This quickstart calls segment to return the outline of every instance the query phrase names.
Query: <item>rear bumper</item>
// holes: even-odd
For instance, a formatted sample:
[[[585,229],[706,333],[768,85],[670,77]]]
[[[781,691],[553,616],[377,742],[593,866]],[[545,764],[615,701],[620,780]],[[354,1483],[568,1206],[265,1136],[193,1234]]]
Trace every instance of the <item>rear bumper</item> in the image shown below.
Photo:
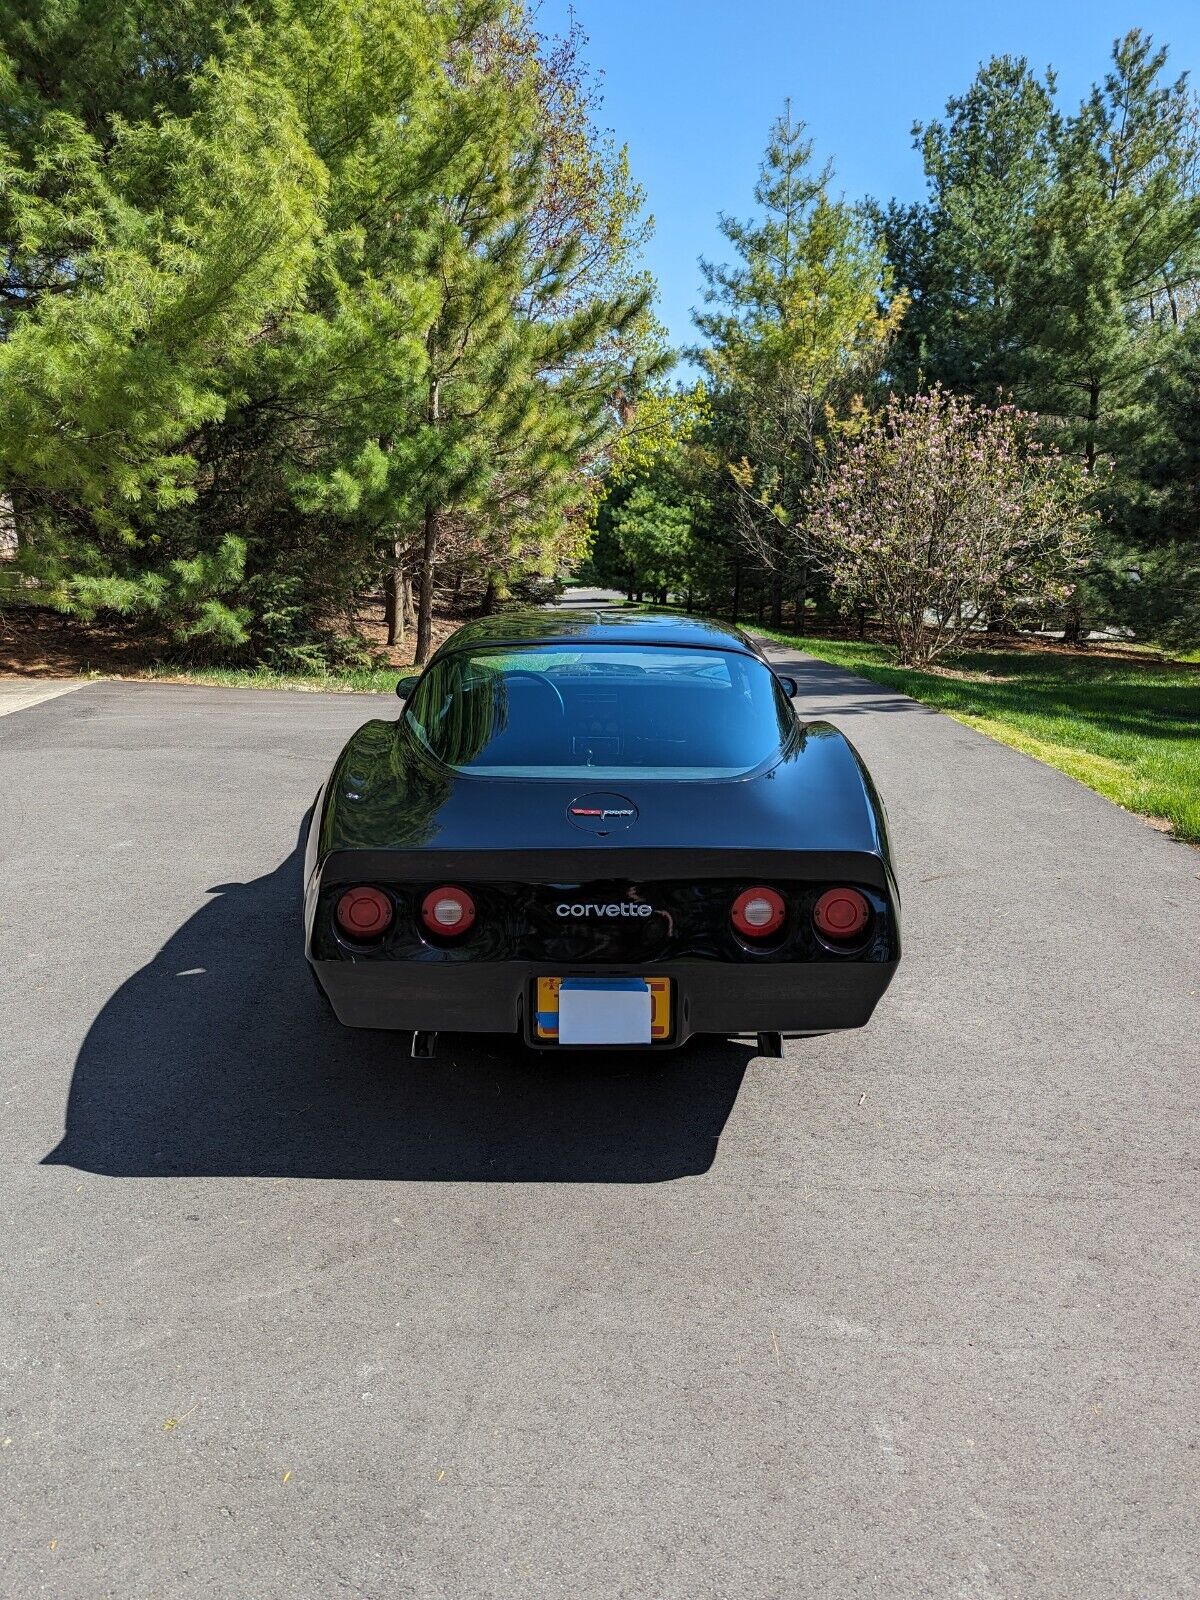
[[[555,971],[553,976],[666,976],[672,980],[674,1028],[668,1044],[679,1045],[694,1033],[726,1036],[764,1032],[797,1033],[836,1031],[864,1026],[892,978],[899,962],[856,962],[849,960],[795,964],[736,965],[707,962],[680,962],[639,968],[636,973],[596,965]],[[314,972],[339,1021],[348,1027],[391,1030],[529,1034],[527,1013],[532,982],[549,968],[523,962],[446,963],[313,961]]]

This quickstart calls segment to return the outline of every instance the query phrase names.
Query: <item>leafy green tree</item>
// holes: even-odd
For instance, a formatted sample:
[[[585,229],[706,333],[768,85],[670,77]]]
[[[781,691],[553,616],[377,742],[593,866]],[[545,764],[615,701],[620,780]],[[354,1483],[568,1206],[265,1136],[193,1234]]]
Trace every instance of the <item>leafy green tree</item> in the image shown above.
[[[1065,423],[1089,468],[1102,452],[1120,457],[1124,429],[1142,407],[1145,375],[1159,365],[1179,320],[1175,302],[1180,286],[1193,283],[1200,269],[1200,195],[1191,188],[1188,174],[1191,99],[1184,78],[1169,85],[1160,82],[1168,53],[1153,49],[1148,37],[1135,31],[1114,46],[1112,70],[1062,131],[1056,182],[1034,220],[1021,321],[1027,336],[1020,386]]]
[[[667,364],[666,340],[649,307],[654,283],[640,266],[640,252],[653,231],[653,219],[645,213],[645,194],[631,175],[628,152],[595,124],[602,87],[584,60],[586,37],[577,20],[558,38],[546,40],[536,32],[534,15],[514,9],[493,36],[495,54],[514,83],[527,73],[535,98],[535,131],[543,176],[527,227],[529,261],[553,264],[566,253],[569,264],[552,289],[537,280],[522,305],[523,314],[545,320],[574,314],[599,299],[640,305],[632,317],[616,319],[591,347],[551,355],[551,366],[539,376],[555,401],[565,373],[570,372],[579,394],[603,395],[602,424],[556,475],[551,505],[527,492],[520,449],[505,453],[485,509],[451,519],[450,556],[461,573],[463,560],[486,578],[484,609],[515,592],[529,592],[584,557],[614,429],[647,382]]]
[[[422,426],[416,433],[423,525],[415,660],[423,663],[430,649],[434,575],[446,513],[466,505],[493,519],[501,510],[494,491],[506,489],[517,463],[526,521],[557,518],[574,462],[596,442],[608,426],[607,401],[623,369],[619,360],[607,376],[577,358],[595,350],[607,333],[628,325],[645,306],[644,292],[590,299],[558,318],[550,311],[577,259],[578,242],[568,238],[547,257],[530,255],[528,229],[542,175],[533,140],[533,97],[524,100],[500,74],[489,87],[474,86],[482,121],[422,219],[416,256],[425,281],[435,286],[436,302],[426,332],[426,395]]]
[[[913,308],[897,347],[896,376],[910,388],[930,378],[986,401],[1003,391],[1040,414],[1048,434],[1090,468],[1103,461],[1112,469],[1092,478],[1105,528],[1095,545],[1095,572],[1078,586],[1068,620],[1070,636],[1082,637],[1089,612],[1145,625],[1150,573],[1175,570],[1155,555],[1155,545],[1173,535],[1154,526],[1153,508],[1164,504],[1145,445],[1157,432],[1163,373],[1175,367],[1175,349],[1200,284],[1200,195],[1195,102],[1184,79],[1166,81],[1167,52],[1137,30],[1114,43],[1111,69],[1074,116],[1063,117],[1054,104],[1054,74],[1038,79],[1024,62],[998,57],[982,69],[965,95],[949,101],[947,120],[914,130],[924,154],[931,198],[921,207],[890,206],[880,225],[897,278],[912,294]]]
[[[688,389],[653,386],[626,410],[626,420],[612,447],[587,570],[591,579],[625,588],[631,600],[647,589],[665,601],[669,590],[686,594],[693,588],[697,566],[692,529],[702,503],[701,480],[693,448],[707,427],[710,411],[706,386],[700,382]]]
[[[1059,421],[1063,435],[1090,469],[1102,456],[1114,464],[1104,495],[1111,533],[1099,551],[1111,569],[1143,498],[1136,471],[1140,440],[1153,428],[1154,375],[1170,362],[1179,331],[1179,300],[1200,274],[1200,195],[1191,182],[1191,99],[1184,80],[1162,82],[1167,55],[1136,31],[1114,45],[1112,70],[1062,131],[1057,182],[1035,223],[1023,323],[1027,333],[1019,391]],[[1082,635],[1086,611],[1105,599],[1103,580],[1081,591],[1068,623],[1071,636]]]
[[[666,602],[670,590],[690,587],[690,539],[692,526],[690,509],[685,505],[661,500],[649,484],[639,484],[614,515],[614,531],[626,568],[626,579],[630,591],[637,596],[648,590],[661,602]]]
[[[70,608],[177,612],[183,630],[239,638],[243,619],[218,596],[238,582],[245,545],[235,534],[168,554],[148,572],[136,557],[153,547],[152,519],[187,508],[196,498],[195,463],[186,441],[225,412],[227,366],[292,299],[307,270],[322,188],[321,171],[302,135],[291,96],[243,53],[206,64],[191,63],[190,106],[132,122],[121,99],[103,115],[80,88],[92,51],[75,61],[48,32],[51,20],[69,24],[81,8],[63,5],[49,18],[8,29],[29,53],[0,60],[0,226],[5,256],[0,363],[0,478],[12,496],[23,551]],[[42,74],[54,68],[64,76],[48,86]]]
[[[1175,647],[1194,648],[1200,639],[1200,317],[1191,316],[1171,346],[1169,357],[1150,379],[1148,425],[1136,446],[1131,469],[1139,494],[1127,502],[1121,527],[1109,530],[1105,562],[1095,581],[1110,609],[1143,636]]]

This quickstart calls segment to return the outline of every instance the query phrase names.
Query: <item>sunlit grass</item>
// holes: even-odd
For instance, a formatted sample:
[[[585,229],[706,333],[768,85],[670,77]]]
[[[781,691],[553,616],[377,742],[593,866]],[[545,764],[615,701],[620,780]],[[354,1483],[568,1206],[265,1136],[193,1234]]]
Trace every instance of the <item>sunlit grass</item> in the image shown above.
[[[245,668],[223,667],[182,667],[156,664],[138,672],[135,676],[162,681],[217,685],[232,688],[281,689],[329,693],[394,693],[399,679],[412,673],[412,668],[371,667],[305,674],[279,672],[265,667]]]

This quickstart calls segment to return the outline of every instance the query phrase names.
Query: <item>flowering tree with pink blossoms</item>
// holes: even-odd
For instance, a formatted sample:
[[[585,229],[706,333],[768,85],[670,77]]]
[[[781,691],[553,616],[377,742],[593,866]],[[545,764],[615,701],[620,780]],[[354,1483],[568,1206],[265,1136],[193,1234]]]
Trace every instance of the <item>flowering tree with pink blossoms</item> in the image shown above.
[[[813,556],[827,574],[834,598],[845,610],[864,606],[878,613],[904,664],[921,664],[958,643],[972,627],[1000,611],[1065,603],[1088,547],[1090,482],[1085,471],[1035,435],[1036,416],[1005,403],[988,408],[936,386],[928,392],[890,402],[842,448],[811,502],[804,532]]]

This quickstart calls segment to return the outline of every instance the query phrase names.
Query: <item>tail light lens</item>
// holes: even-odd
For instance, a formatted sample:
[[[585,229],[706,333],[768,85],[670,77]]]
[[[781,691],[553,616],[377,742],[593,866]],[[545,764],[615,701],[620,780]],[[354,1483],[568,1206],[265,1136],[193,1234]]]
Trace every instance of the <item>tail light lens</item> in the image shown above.
[[[335,914],[338,925],[345,934],[355,939],[371,939],[383,934],[393,921],[394,909],[390,898],[379,889],[367,886],[359,886],[346,890],[336,902]]]
[[[825,891],[818,899],[813,909],[813,921],[818,931],[825,939],[838,943],[849,943],[859,938],[866,928],[870,918],[870,907],[865,897],[857,890],[850,888],[836,888]]]
[[[762,886],[755,886],[744,891],[737,897],[731,909],[731,920],[736,930],[745,937],[756,939],[766,938],[778,931],[785,919],[786,905],[782,897],[775,890]]]
[[[467,931],[475,921],[476,911],[472,897],[463,889],[453,886],[443,886],[430,891],[424,898],[421,909],[422,920],[427,929],[442,936],[457,936]]]

